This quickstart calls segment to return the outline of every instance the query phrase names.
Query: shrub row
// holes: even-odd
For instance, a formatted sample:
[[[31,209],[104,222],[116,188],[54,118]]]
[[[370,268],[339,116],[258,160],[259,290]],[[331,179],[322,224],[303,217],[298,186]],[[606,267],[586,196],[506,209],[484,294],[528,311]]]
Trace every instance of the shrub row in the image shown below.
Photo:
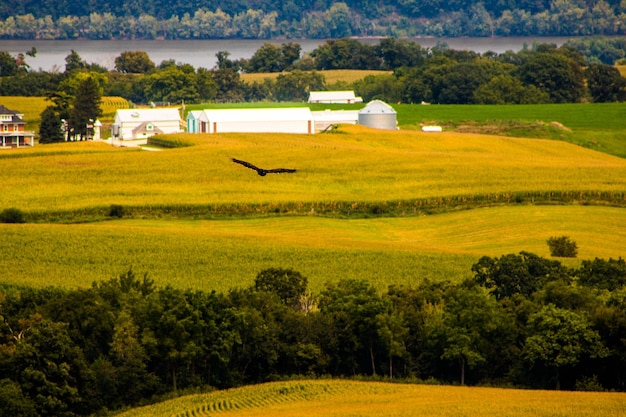
[[[146,218],[182,217],[187,218],[208,218],[236,216],[314,215],[318,216],[359,218],[378,217],[414,216],[443,213],[450,211],[502,205],[558,204],[605,205],[620,207],[626,207],[626,192],[596,191],[548,191],[544,192],[509,192],[402,200],[350,202],[342,201],[269,203],[260,204],[243,203],[196,205],[160,205],[124,206],[116,203],[108,207],[87,207],[79,210],[57,211],[40,211],[24,213],[23,221],[38,223],[77,223],[99,221],[121,217]]]

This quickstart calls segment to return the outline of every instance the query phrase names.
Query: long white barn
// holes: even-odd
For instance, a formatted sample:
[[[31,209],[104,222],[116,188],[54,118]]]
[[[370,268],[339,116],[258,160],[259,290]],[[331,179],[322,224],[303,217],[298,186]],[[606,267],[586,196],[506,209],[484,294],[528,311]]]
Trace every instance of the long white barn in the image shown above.
[[[308,103],[337,103],[342,104],[361,103],[363,102],[362,98],[355,96],[355,91],[310,91],[309,96]]]
[[[188,112],[187,118],[187,132],[192,133],[223,133],[234,132],[257,133],[289,133],[310,134],[315,132],[313,114],[308,107],[297,107],[295,108],[269,108],[247,109],[207,109]]]

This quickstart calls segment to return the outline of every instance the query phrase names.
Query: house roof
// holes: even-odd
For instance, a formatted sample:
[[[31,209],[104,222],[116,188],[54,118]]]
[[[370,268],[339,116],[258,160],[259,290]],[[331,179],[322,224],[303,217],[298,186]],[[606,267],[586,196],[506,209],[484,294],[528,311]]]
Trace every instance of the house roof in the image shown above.
[[[245,109],[206,109],[202,112],[209,122],[273,122],[303,120],[313,120],[312,113],[308,107],[295,107],[293,108],[267,108]],[[198,114],[192,114],[191,117],[195,118],[199,118]]]
[[[189,111],[187,115],[187,119],[199,119],[203,113],[203,111],[199,110],[192,110],[194,111]]]
[[[175,108],[161,108],[157,109],[118,109],[116,113],[116,121],[123,122],[131,122],[142,123],[147,122],[170,121],[174,120],[179,121],[181,120],[179,109]]]
[[[5,106],[0,104],[0,114],[17,114],[17,112],[9,109]]]
[[[16,111],[9,109],[5,106],[4,105],[0,105],[0,115],[10,115],[12,116],[11,123],[25,123],[23,119],[23,114],[20,113]]]

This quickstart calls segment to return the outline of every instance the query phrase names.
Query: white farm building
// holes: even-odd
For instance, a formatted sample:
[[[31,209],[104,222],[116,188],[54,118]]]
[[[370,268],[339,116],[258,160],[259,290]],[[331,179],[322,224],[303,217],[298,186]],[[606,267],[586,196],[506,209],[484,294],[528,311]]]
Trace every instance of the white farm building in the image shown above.
[[[359,113],[358,110],[324,110],[322,111],[314,111],[312,112],[315,123],[315,131],[324,131],[333,125],[346,124],[358,124]]]
[[[246,109],[210,109],[190,111],[187,116],[187,132],[192,133],[223,133],[234,132],[257,133],[288,133],[309,134],[314,133],[314,121],[312,113],[309,108],[303,107],[293,108],[268,108]]]
[[[127,140],[131,140],[146,139],[157,134],[161,134],[178,133],[184,131],[181,127],[182,120],[178,108],[162,108],[160,109],[123,109],[117,110],[112,128],[113,134],[116,139]]]
[[[308,101],[310,103],[334,103],[343,104],[362,103],[363,101],[361,97],[356,97],[354,91],[310,91]]]

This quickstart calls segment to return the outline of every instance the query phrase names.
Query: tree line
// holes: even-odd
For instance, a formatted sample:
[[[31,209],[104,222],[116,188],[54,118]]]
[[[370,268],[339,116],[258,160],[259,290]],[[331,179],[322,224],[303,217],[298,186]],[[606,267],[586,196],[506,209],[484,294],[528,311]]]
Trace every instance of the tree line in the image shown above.
[[[503,2],[488,0],[477,3],[469,0],[433,0],[426,2],[414,0],[387,1],[373,0],[367,2],[352,0],[337,2],[326,0],[285,1],[278,6],[272,1],[176,1],[168,2],[146,1],[112,1],[104,4],[63,0],[54,3],[38,0],[0,5],[0,37],[15,39],[207,39],[244,38],[267,39],[276,37],[299,38],[337,38],[351,36],[529,36],[565,36],[622,35],[626,33],[626,6],[618,0],[568,1],[560,0],[542,1],[514,0]]]
[[[626,98],[625,81],[613,63],[626,61],[626,39],[590,38],[570,41],[559,47],[553,44],[533,44],[517,52],[509,51],[500,54],[453,50],[443,43],[431,48],[423,48],[416,42],[391,38],[382,39],[374,45],[347,38],[327,41],[308,54],[302,55],[300,45],[294,42],[276,44],[267,42],[249,59],[231,60],[228,51],[218,52],[216,65],[213,69],[195,68],[189,64],[167,60],[156,65],[144,51],[125,51],[115,59],[115,69],[111,71],[97,64],[86,63],[74,50],[67,56],[64,72],[34,71],[28,67],[26,54],[15,57],[0,51],[0,95],[68,96],[86,73],[97,81],[102,95],[121,96],[135,103],[165,102],[178,103],[257,101],[306,101],[310,90],[353,89],[366,100],[381,99],[389,102],[458,104],[553,103],[588,101],[600,102],[622,101]],[[388,74],[369,76],[353,83],[338,82],[330,85],[319,71],[333,69],[357,69],[388,70]],[[278,77],[252,82],[243,82],[241,74],[276,71]],[[28,54],[36,54],[34,48]]]
[[[78,416],[145,403],[169,393],[202,387],[225,388],[291,377],[356,377],[475,385],[480,384],[548,389],[624,390],[626,370],[626,264],[622,258],[585,260],[577,270],[565,267],[558,261],[523,252],[495,257],[482,257],[471,267],[475,278],[462,282],[423,282],[415,287],[392,286],[381,292],[365,281],[336,279],[326,284],[318,294],[310,291],[307,278],[292,269],[272,268],[261,271],[249,288],[234,288],[225,294],[156,286],[147,275],[137,276],[133,270],[83,289],[0,287],[0,414],[16,416]]]
[[[125,51],[115,59],[115,69],[111,71],[97,64],[87,63],[73,50],[65,59],[65,72],[32,71],[28,65],[28,56],[36,56],[36,48],[13,57],[8,52],[0,52],[0,95],[23,96],[46,96],[52,102],[45,117],[45,143],[60,140],[55,128],[64,120],[70,123],[64,132],[79,138],[88,137],[87,124],[100,116],[100,96],[121,96],[133,103],[172,103],[292,101],[306,101],[310,91],[352,89],[366,101],[378,99],[393,103],[490,104],[572,103],[584,101],[601,102],[618,102],[626,100],[626,80],[613,64],[626,61],[626,39],[592,38],[570,41],[559,47],[553,44],[534,44],[517,52],[509,51],[500,54],[453,50],[442,44],[424,49],[416,42],[386,37],[374,45],[347,38],[327,41],[308,54],[302,55],[300,44],[287,41],[279,45],[267,42],[248,59],[231,60],[227,51],[217,52],[217,65],[213,69],[195,68],[189,64],[166,60],[157,66],[144,51]],[[360,81],[327,83],[320,71],[334,69],[386,70],[384,74],[367,76]],[[267,77],[260,81],[246,82],[241,78],[243,73],[278,73],[275,78]],[[83,101],[79,107],[75,105],[77,99]]]

